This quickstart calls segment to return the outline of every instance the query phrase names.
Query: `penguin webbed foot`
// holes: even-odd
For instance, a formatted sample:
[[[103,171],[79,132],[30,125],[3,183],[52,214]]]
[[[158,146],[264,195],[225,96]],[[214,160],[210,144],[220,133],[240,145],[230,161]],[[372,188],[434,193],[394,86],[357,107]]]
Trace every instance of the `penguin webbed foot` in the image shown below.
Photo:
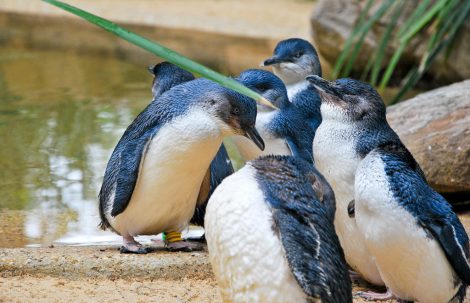
[[[119,248],[120,253],[128,254],[132,253],[133,254],[146,254],[152,252],[152,248],[148,247],[144,247],[140,246],[141,247],[128,246],[124,245]]]
[[[175,242],[168,242],[166,243],[166,247],[169,251],[174,252],[180,251],[185,252],[201,251],[204,250],[204,244],[200,242],[179,241]]]
[[[354,281],[359,280],[363,280],[362,276],[360,274],[353,270],[349,269],[349,275],[351,280]]]
[[[356,295],[368,301],[384,301],[393,299],[395,297],[392,292],[388,289],[387,288],[387,292],[383,293],[381,293],[370,291],[364,291],[366,292],[361,291],[356,293]]]
[[[142,244],[136,241],[133,236],[128,235],[124,235],[123,238],[123,246],[120,247],[120,252],[123,253],[145,254],[146,254],[152,251],[153,249],[149,247],[143,247]]]

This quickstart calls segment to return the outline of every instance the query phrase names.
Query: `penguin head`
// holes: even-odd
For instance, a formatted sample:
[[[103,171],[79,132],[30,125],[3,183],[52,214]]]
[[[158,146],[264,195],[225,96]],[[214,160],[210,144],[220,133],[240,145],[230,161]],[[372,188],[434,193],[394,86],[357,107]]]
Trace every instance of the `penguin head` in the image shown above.
[[[258,93],[268,100],[272,102],[275,106],[281,109],[285,107],[291,105],[288,99],[287,92],[285,86],[281,80],[276,76],[270,72],[264,70],[256,69],[248,69],[240,74],[237,79],[240,82],[244,85]],[[267,110],[273,110],[263,105],[258,105],[258,109]]]
[[[361,81],[348,78],[339,79],[334,81],[328,81],[316,75],[307,76],[307,80],[311,82],[318,91],[322,99],[321,110],[322,120],[335,120],[348,123],[364,122],[376,122],[380,123],[387,120],[385,116],[386,112],[385,106],[382,99],[375,89],[370,85]]]
[[[284,83],[291,84],[304,81],[306,76],[311,75],[317,75],[321,76],[322,72],[320,62],[316,51],[312,44],[305,40],[297,38],[292,38],[286,40],[280,41],[275,48],[273,56],[265,60],[262,64],[264,66],[273,66],[274,73],[281,78]]]
[[[154,76],[152,86],[152,92],[153,98],[160,95],[174,86],[195,79],[195,77],[189,72],[171,63],[165,61],[148,67],[148,71]]]
[[[223,87],[208,80],[203,79],[199,79],[198,82],[205,84],[205,92],[199,100],[197,104],[201,104],[205,111],[210,113],[216,120],[221,131],[224,136],[237,135],[241,135],[246,137],[253,141],[261,150],[264,150],[265,144],[255,127],[257,111],[257,106],[254,100],[230,89]]]

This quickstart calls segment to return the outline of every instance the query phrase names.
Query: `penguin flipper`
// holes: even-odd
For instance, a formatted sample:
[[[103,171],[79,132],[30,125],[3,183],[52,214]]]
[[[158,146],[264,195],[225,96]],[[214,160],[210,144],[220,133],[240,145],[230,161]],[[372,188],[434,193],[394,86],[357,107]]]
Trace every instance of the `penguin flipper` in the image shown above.
[[[310,163],[313,163],[313,154],[310,154],[307,150],[299,148],[299,146],[292,138],[288,137],[287,136],[286,141],[287,145],[291,152],[293,157],[302,159]]]
[[[111,212],[111,215],[114,217],[122,213],[128,206],[136,184],[142,160],[151,140],[158,131],[159,127],[155,129],[147,132],[139,138],[134,140],[128,141],[124,148],[123,148],[119,154],[119,170],[116,177],[116,184],[115,195]]]
[[[224,178],[234,173],[234,170],[232,165],[228,153],[223,143],[219,149],[216,155],[212,161],[208,170],[202,183],[197,202],[195,211],[191,220],[191,223],[201,226],[204,226],[204,219],[207,202],[217,186],[222,182]]]
[[[421,222],[424,227],[431,232],[435,239],[437,239],[445,254],[449,262],[459,277],[463,280],[466,285],[470,285],[470,265],[468,261],[468,240],[466,245],[462,245],[457,236],[458,231],[453,224],[446,222],[434,220],[434,221],[425,223]]]
[[[352,302],[349,292],[343,290],[348,288],[341,286],[334,290],[330,282],[333,281],[339,285],[348,285],[350,290],[350,280],[347,274],[345,262],[331,243],[322,243],[321,238],[326,239],[330,238],[330,233],[337,237],[334,233],[334,228],[328,228],[326,223],[322,226],[321,222],[317,222],[313,219],[312,208],[319,206],[314,205],[305,205],[304,201],[300,201],[294,202],[289,200],[290,207],[284,203],[278,205],[281,207],[273,209],[273,216],[275,227],[279,230],[280,238],[284,248],[289,266],[294,277],[300,286],[304,291],[308,298],[307,302],[317,302],[318,298],[323,302]],[[339,241],[336,239],[337,244],[336,248],[340,249]],[[326,219],[328,216],[323,213],[322,217]],[[324,266],[329,267],[328,270],[324,270]],[[344,277],[343,281],[337,282]]]
[[[289,266],[294,277],[306,294],[308,298],[307,302],[317,302],[319,298],[323,302],[338,302],[338,297],[344,297],[339,302],[352,302],[348,294],[341,293],[345,291],[330,288],[331,281],[337,281],[345,276],[346,280],[337,284],[350,283],[349,278],[345,272],[341,273],[338,269],[343,268],[345,271],[346,265],[342,263],[337,253],[331,246],[321,242],[320,234],[325,232],[323,228],[316,228],[317,224],[298,214],[287,211],[279,210],[274,212],[274,219],[276,226],[280,229],[281,239]],[[335,269],[324,270],[323,267],[327,263],[334,263]],[[328,261],[325,260],[325,256],[320,255],[327,254]],[[332,228],[330,232],[335,232]]]

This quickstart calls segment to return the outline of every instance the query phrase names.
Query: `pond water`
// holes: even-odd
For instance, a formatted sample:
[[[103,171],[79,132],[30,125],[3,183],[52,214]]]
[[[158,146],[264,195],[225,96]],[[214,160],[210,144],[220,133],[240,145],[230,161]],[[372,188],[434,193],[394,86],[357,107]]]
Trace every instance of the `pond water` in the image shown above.
[[[15,48],[0,48],[0,228],[4,236],[0,238],[0,247],[12,247],[33,245],[106,243],[119,241],[119,237],[109,232],[104,232],[98,229],[97,195],[108,158],[114,146],[126,127],[151,99],[151,76],[144,66],[140,67],[112,58],[97,56],[78,55],[74,53],[23,49]]]
[[[121,238],[110,232],[98,230],[99,219],[97,205],[97,197],[108,158],[126,127],[151,99],[151,76],[144,66],[138,66],[113,57],[79,54],[69,51],[33,50],[17,47],[0,47],[0,232],[0,247],[64,245],[119,244]],[[195,236],[202,234],[202,229],[190,228],[189,234]],[[229,145],[229,153],[237,159],[233,145]],[[470,226],[470,215],[462,218],[466,226]],[[148,242],[151,237],[142,237],[139,241]],[[235,165],[239,167],[241,162],[236,160]]]

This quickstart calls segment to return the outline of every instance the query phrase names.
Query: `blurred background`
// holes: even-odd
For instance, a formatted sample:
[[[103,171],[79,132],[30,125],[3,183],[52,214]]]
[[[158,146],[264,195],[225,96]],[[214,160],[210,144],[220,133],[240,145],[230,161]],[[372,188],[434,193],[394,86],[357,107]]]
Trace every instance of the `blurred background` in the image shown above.
[[[0,228],[4,236],[0,238],[0,247],[13,247],[64,244],[78,245],[107,243],[120,240],[117,236],[98,230],[97,196],[108,157],[126,127],[151,99],[151,76],[145,67],[158,63],[159,59],[104,31],[40,1],[16,0],[1,0],[0,5]],[[320,54],[325,78],[352,76],[372,83],[379,89],[386,103],[396,103],[437,87],[470,78],[470,22],[468,17],[469,1],[442,1],[252,0],[248,1],[210,0],[187,1],[169,0],[68,0],[72,4],[113,21],[225,74],[235,76],[244,69],[255,68],[270,55],[277,41],[291,37],[303,38],[313,42]],[[470,199],[470,120],[470,82],[463,82],[468,89],[463,92],[466,102],[456,117],[450,108],[438,108],[434,111],[449,111],[450,119],[438,114],[439,122],[424,135],[408,139],[411,145],[415,142],[418,160],[425,170],[433,185],[460,205]],[[447,150],[436,160],[428,152],[440,146]],[[241,164],[235,149],[231,147],[230,152],[238,168]],[[398,117],[389,117],[398,124],[404,124]],[[441,134],[446,139],[432,137],[428,134]],[[422,143],[421,138],[435,141]],[[421,114],[412,112],[415,118]]]

